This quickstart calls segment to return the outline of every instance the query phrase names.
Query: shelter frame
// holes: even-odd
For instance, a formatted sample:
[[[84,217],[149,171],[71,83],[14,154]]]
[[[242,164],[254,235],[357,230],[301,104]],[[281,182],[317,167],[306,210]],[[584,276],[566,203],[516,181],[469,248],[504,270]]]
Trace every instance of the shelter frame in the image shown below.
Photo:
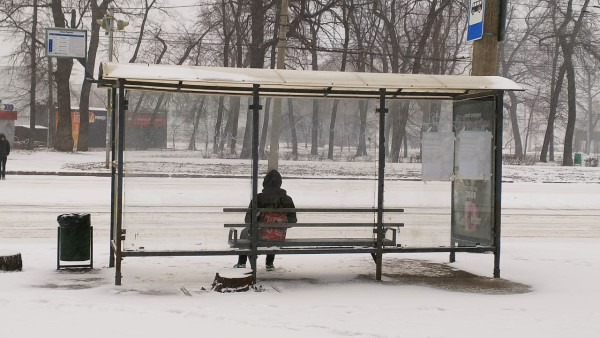
[[[406,92],[401,88],[390,89],[385,87],[376,88],[362,87],[358,89],[334,89],[333,85],[323,89],[290,86],[275,87],[269,82],[263,89],[261,81],[239,85],[223,85],[215,86],[208,82],[199,81],[198,84],[184,84],[183,81],[167,82],[163,79],[145,79],[141,81],[127,77],[116,77],[104,76],[101,68],[99,85],[111,88],[111,95],[117,104],[113,105],[111,146],[112,152],[111,179],[111,205],[110,248],[109,267],[115,267],[115,285],[122,285],[122,260],[126,257],[249,255],[251,264],[255,277],[257,256],[261,254],[333,254],[368,253],[373,255],[376,265],[376,280],[382,280],[382,255],[391,253],[446,252],[450,254],[450,262],[454,262],[456,252],[483,253],[494,253],[493,276],[500,278],[502,151],[503,94],[505,90],[522,90],[517,84],[484,90],[473,88],[438,90],[413,88]],[[248,107],[252,112],[252,193],[253,201],[250,210],[253,217],[250,229],[253,236],[249,249],[208,250],[125,251],[122,247],[122,242],[126,234],[123,228],[123,199],[125,115],[127,109],[126,90],[155,90],[228,95],[252,95],[252,104]],[[258,193],[259,131],[260,97],[263,92],[268,96],[317,97],[334,97],[342,99],[365,98],[378,98],[379,127],[379,146],[377,185],[377,207],[362,211],[373,212],[377,215],[374,231],[376,238],[374,247],[304,248],[281,250],[259,246],[257,214],[260,210],[256,202]],[[478,100],[487,100],[493,102],[492,181],[493,193],[492,199],[493,229],[491,245],[456,245],[454,229],[451,229],[450,247],[384,247],[383,242],[385,234],[383,219],[384,212],[389,211],[384,208],[385,174],[385,115],[387,111],[386,104],[388,100],[403,99],[411,99],[415,97],[440,100],[449,99],[455,102]],[[463,77],[467,83],[472,78],[474,83],[478,79],[490,77]]]

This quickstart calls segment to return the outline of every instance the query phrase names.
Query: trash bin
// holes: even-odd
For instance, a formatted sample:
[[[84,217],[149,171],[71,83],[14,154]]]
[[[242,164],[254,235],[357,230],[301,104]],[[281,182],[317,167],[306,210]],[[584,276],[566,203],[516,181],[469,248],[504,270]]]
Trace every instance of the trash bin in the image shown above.
[[[574,156],[574,165],[580,165],[581,167],[582,163],[582,154],[580,153],[575,153]]]
[[[58,216],[57,220],[59,224],[58,231],[58,237],[57,270],[63,267],[74,268],[93,268],[93,229],[91,225],[91,218],[89,213],[72,213],[70,214],[63,214]],[[79,265],[61,265],[61,261],[74,262],[89,261],[89,264]]]

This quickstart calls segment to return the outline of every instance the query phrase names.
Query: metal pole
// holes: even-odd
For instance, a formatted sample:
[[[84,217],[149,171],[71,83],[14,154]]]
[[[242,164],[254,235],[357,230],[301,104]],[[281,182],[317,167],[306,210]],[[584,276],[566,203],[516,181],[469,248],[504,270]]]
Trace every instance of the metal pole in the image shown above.
[[[270,139],[270,143],[268,161],[268,170],[278,170],[279,148],[279,142],[281,130],[281,122],[282,98],[274,98],[273,112],[271,120]],[[285,69],[286,38],[288,25],[288,0],[282,0],[281,4],[280,23],[278,36],[277,55],[276,69]]]
[[[380,88],[380,102],[378,110],[379,114],[379,141],[378,178],[377,227],[377,242],[376,265],[376,280],[380,281],[382,273],[383,239],[384,239],[383,219],[384,197],[385,165],[385,117],[387,112],[386,103],[386,88]]]
[[[253,110],[252,121],[252,193],[251,232],[251,252],[250,261],[253,272],[253,277],[256,282],[257,260],[257,250],[258,242],[260,238],[258,226],[258,206],[257,202],[258,190],[258,184],[259,140],[259,114],[262,107],[260,104],[259,89],[260,85],[255,84],[253,85],[252,104],[249,108]]]
[[[36,98],[37,72],[37,62],[36,39],[38,19],[38,0],[33,0],[33,12],[31,36],[32,36],[30,50],[30,64],[31,68],[30,83],[30,116],[29,123],[30,127],[29,132],[29,140],[28,149],[33,150],[35,147],[36,121]]]
[[[116,183],[116,168],[113,164],[115,157],[115,142],[113,142],[113,137],[115,133],[114,129],[116,124],[115,119],[116,116],[113,105],[112,121],[110,121],[111,129],[110,133],[110,137],[107,141],[110,145],[112,157],[111,158],[111,216],[110,236],[109,245],[109,267],[115,267],[115,251],[112,245],[111,241],[116,240],[115,233],[115,206],[116,198],[115,194],[117,189],[115,185]],[[114,103],[116,96],[116,89],[111,87],[111,96]],[[108,110],[107,113],[107,123],[109,123],[108,118]]]
[[[454,249],[455,248],[454,235],[455,237],[454,228],[455,220],[454,207],[455,203],[454,198],[455,185],[455,181],[456,180],[452,179],[451,184],[451,202],[450,237],[450,247],[451,249],[449,257],[449,262],[453,264],[456,260],[456,253]],[[456,130],[454,120],[455,122],[455,112],[456,102],[453,102],[452,107],[453,107],[452,116],[452,129],[453,135],[456,139]],[[455,174],[456,168],[455,160],[457,156],[453,155],[453,174]],[[454,145],[454,152],[456,155],[456,142]]]
[[[494,272],[494,278],[500,278],[500,259],[501,237],[501,201],[502,179],[502,158],[503,114],[503,94],[505,93],[501,92],[496,95],[495,129],[494,136],[495,141],[494,146],[494,182],[495,186],[494,209]]]
[[[109,123],[110,119],[109,116],[112,109],[113,101],[112,101],[110,89],[107,92],[108,95],[107,100],[107,120],[106,133],[106,148],[105,167],[107,170],[110,166],[110,128]],[[111,8],[107,17],[106,16],[107,20],[110,20],[107,26],[109,35],[108,58],[109,62],[113,62],[113,44],[114,18],[114,10]]]
[[[116,255],[115,259],[116,259],[115,285],[121,285],[121,281],[122,275],[121,276],[122,254],[121,249],[123,232],[122,231],[122,220],[123,198],[123,177],[124,145],[125,123],[125,99],[124,86],[125,80],[119,80],[118,103],[118,137],[117,141],[118,153],[117,159],[118,163],[118,171],[117,194],[118,198],[117,203],[117,224],[115,238]]]
[[[48,127],[47,144],[47,148],[49,149],[54,147],[54,133],[56,128],[55,117],[56,112],[54,110],[53,91],[53,65],[52,58],[48,57],[48,96]]]

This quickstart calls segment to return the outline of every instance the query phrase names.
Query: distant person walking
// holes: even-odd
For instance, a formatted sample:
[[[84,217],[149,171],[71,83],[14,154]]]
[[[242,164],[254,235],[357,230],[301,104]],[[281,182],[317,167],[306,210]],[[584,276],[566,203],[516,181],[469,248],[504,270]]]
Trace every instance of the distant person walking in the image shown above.
[[[5,179],[6,169],[7,158],[10,153],[11,148],[9,142],[4,134],[0,133],[0,179],[4,180]]]
[[[282,183],[282,178],[279,172],[275,170],[271,170],[265,177],[263,183],[263,191],[257,195],[257,208],[271,208],[275,209],[282,208],[287,208],[294,209],[295,207],[292,198],[288,196],[286,190],[281,189]],[[260,238],[264,241],[281,241],[285,240],[286,228],[277,228],[275,223],[297,223],[296,212],[259,212],[258,216],[258,223],[270,223],[274,224],[274,228],[262,228],[260,232]],[[274,269],[274,263],[275,255],[267,255],[266,260],[266,268],[270,271]],[[237,264],[233,267],[238,268],[246,268],[247,255],[240,255]],[[249,228],[245,228],[241,233],[240,238],[249,239]],[[248,224],[252,222],[251,211],[247,211],[244,222]],[[249,207],[252,208],[252,201]]]

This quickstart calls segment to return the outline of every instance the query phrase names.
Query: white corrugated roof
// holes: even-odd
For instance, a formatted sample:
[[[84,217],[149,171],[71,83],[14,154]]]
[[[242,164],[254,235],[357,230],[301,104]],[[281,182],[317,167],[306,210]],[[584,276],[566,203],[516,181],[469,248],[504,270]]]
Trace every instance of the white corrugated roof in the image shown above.
[[[99,77],[101,87],[116,85],[119,78],[125,80],[125,87],[131,89],[191,92],[242,95],[249,95],[254,84],[260,85],[260,95],[320,97],[378,97],[380,88],[386,89],[388,96],[423,98],[450,98],[475,91],[524,90],[521,86],[513,81],[499,76],[471,76],[373,73],[263,69],[140,64],[102,63]]]

